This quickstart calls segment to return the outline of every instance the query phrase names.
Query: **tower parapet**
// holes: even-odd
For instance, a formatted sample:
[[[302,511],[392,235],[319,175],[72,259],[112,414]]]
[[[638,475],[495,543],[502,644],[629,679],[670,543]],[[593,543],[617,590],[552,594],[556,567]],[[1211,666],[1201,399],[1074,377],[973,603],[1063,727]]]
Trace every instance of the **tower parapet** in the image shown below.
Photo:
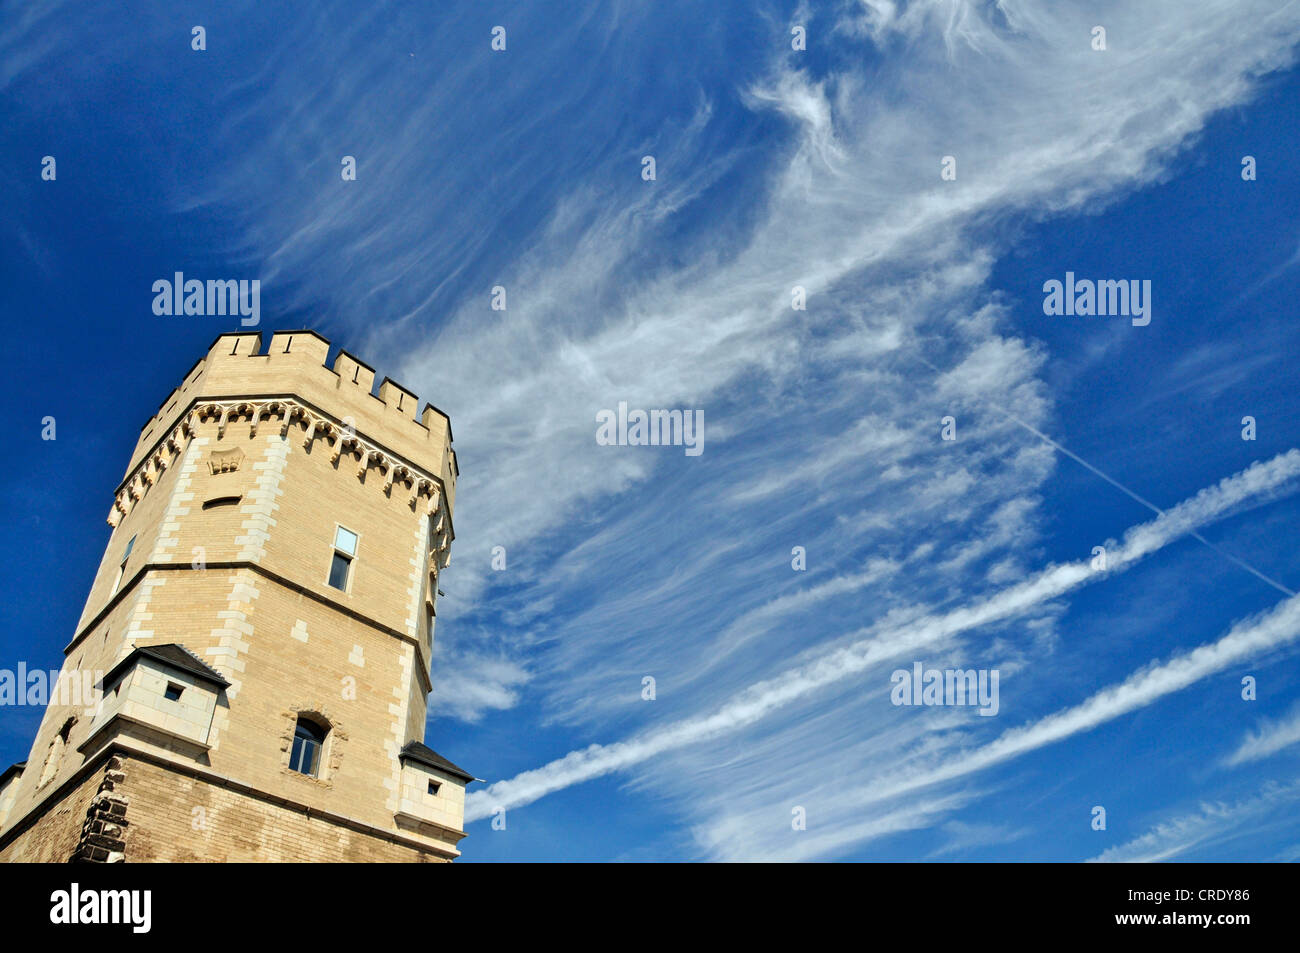
[[[293,419],[303,420],[312,435],[334,442],[340,436],[354,435],[374,448],[375,463],[405,467],[439,483],[453,509],[458,471],[449,417],[428,402],[417,417],[418,396],[386,377],[374,394],[375,370],[347,352],[339,349],[331,366],[327,364],[330,342],[313,331],[280,331],[272,334],[267,351],[261,351],[261,332],[231,333],[219,336],[204,357],[197,362],[142,429],[113,506],[120,513],[150,485],[149,478],[165,461],[197,414],[238,415],[245,405],[255,426],[266,415],[283,417],[281,403]],[[362,448],[355,444],[350,451],[359,459]],[[379,434],[388,444],[378,444]]]

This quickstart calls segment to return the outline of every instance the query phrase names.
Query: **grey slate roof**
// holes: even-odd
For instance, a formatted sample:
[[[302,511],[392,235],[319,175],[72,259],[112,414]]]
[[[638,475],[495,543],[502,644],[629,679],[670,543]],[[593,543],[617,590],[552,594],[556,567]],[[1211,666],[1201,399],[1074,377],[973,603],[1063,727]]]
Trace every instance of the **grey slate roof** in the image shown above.
[[[411,741],[404,746],[399,754],[399,760],[410,759],[442,771],[470,782],[478,779],[453,763],[439,755],[421,742]]]
[[[199,679],[213,684],[220,688],[228,687],[230,683],[220,672],[210,666],[184,646],[176,643],[144,646],[137,647],[125,658],[111,669],[99,684],[105,687],[111,683],[142,656],[153,659],[171,667],[185,671]]]

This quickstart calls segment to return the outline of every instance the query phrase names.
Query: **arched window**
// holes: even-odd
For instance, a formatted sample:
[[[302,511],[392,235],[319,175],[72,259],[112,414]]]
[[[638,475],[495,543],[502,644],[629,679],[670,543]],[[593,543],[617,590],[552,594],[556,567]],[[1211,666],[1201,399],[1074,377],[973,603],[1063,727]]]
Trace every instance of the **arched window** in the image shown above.
[[[329,730],[315,721],[300,715],[297,721],[289,765],[292,770],[314,777],[318,776],[322,750]]]

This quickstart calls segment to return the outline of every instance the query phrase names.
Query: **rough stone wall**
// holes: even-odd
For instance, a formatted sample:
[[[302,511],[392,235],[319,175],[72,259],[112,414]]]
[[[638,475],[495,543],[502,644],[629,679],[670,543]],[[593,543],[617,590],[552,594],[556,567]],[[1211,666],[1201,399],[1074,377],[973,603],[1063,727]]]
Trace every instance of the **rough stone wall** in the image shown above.
[[[202,861],[399,862],[439,861],[439,857],[284,807],[196,778],[176,773],[151,763],[135,760],[128,764],[126,788],[130,802],[126,857],[129,862],[167,861],[172,862]]]
[[[94,800],[100,793],[100,786],[105,778],[103,771],[95,771],[85,778],[74,788],[65,794],[55,806],[44,814],[15,840],[0,850],[0,862],[66,862],[76,855],[82,843],[83,834]]]
[[[0,862],[392,862],[446,862],[443,857],[273,803],[118,752],[0,853]]]
[[[121,789],[125,781],[124,760],[120,755],[113,755],[107,761],[95,795],[91,798],[81,830],[80,838],[70,860],[74,862],[103,863],[118,863],[124,860],[126,830],[130,824],[127,818],[128,801]]]

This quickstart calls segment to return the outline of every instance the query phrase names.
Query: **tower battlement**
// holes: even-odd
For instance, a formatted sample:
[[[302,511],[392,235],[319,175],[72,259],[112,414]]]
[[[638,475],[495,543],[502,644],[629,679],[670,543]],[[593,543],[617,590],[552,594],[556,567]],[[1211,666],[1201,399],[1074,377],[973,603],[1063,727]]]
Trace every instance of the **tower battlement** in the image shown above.
[[[330,341],[311,330],[273,332],[266,350],[262,351],[262,332],[239,332],[220,335],[144,426],[129,462],[123,485],[188,416],[203,404],[266,398],[296,397],[312,412],[388,451],[392,456],[438,479],[453,508],[458,468],[449,417],[427,401],[418,415],[419,399],[415,393],[385,376],[375,391],[375,370],[341,348],[329,364]]]

